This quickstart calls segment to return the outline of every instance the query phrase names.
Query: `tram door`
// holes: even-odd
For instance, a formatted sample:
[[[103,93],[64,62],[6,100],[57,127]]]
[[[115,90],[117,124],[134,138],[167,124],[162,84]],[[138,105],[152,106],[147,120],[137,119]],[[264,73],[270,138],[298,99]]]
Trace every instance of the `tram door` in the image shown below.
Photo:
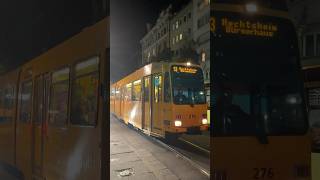
[[[151,105],[150,101],[151,97],[151,87],[150,76],[146,76],[148,77],[144,77],[143,82],[143,93],[142,110],[142,129],[146,130],[148,132],[152,131],[151,130]]]
[[[152,89],[152,97],[153,95],[152,102],[152,124],[151,122],[152,128],[152,132],[159,134],[162,134],[162,98],[163,76],[160,74],[158,74],[153,76]]]
[[[37,179],[42,177],[43,168],[44,146],[44,135],[43,137],[44,128],[46,104],[48,95],[46,86],[47,82],[46,78],[42,75],[38,76],[35,80],[34,93],[33,114],[32,131],[32,169],[33,179]]]

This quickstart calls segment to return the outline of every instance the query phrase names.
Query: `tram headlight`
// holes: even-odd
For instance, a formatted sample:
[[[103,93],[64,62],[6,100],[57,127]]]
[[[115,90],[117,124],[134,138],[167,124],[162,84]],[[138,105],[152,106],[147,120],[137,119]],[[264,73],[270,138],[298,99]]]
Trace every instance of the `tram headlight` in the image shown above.
[[[179,120],[175,120],[175,126],[178,127],[182,126],[182,122]]]
[[[208,120],[205,118],[202,119],[202,124],[204,125],[208,124]]]

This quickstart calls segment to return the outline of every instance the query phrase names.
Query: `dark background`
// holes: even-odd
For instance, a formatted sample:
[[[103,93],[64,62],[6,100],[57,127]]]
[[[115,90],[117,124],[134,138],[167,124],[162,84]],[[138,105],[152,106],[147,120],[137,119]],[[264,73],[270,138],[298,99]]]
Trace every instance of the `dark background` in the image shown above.
[[[149,23],[154,25],[161,11],[162,10],[167,8],[171,3],[174,9],[178,10],[180,8],[190,0],[111,0],[110,3],[111,15],[110,13],[111,21],[111,32],[110,30],[111,40],[110,50],[111,52],[110,67],[111,71],[110,78],[111,82],[114,82],[122,78],[137,69],[141,64],[141,50],[140,41],[147,32],[146,24]]]
[[[22,1],[14,0],[5,0],[0,2],[0,20],[1,24],[0,33],[0,73],[3,73],[15,68],[19,65],[37,56],[81,31],[85,27],[91,25],[105,17],[109,13],[108,4],[109,0],[81,0],[77,1],[63,0],[51,0],[53,1],[33,0]]]

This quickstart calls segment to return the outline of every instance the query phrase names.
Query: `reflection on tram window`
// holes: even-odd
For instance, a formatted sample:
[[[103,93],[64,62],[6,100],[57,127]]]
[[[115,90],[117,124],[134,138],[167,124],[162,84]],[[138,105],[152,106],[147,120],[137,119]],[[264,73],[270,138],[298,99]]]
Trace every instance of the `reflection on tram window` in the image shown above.
[[[26,123],[30,122],[31,121],[31,117],[32,99],[32,88],[33,84],[31,80],[23,83],[22,84],[22,91],[20,96],[21,100],[20,109],[20,121]]]
[[[49,124],[53,126],[57,126],[57,127],[66,125],[68,117],[68,113],[69,81],[69,77],[70,69],[68,68],[64,68],[64,69],[57,71],[52,74],[52,81],[51,94],[50,101],[49,120]]]
[[[72,83],[71,118],[71,123],[75,125],[94,126],[96,123],[97,115],[98,95],[99,73],[99,58],[95,57],[80,63],[75,66],[75,78]]]
[[[140,80],[133,82],[133,86],[132,99],[134,101],[140,101],[141,99],[141,80]]]
[[[145,102],[149,102],[149,98],[150,94],[149,92],[150,84],[150,77],[145,77],[144,80],[144,100]]]

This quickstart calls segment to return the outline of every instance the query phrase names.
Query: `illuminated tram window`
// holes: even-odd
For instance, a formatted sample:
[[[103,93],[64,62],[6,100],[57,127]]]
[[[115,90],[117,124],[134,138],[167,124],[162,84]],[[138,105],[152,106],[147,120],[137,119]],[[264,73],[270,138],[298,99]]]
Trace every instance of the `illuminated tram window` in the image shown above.
[[[52,74],[52,83],[50,99],[49,118],[49,124],[53,126],[63,126],[67,123],[68,115],[68,108],[69,100],[68,102],[69,92],[69,79],[70,69],[68,68],[64,68],[64,69],[57,71]]]
[[[72,83],[71,120],[72,124],[84,126],[93,126],[96,124],[97,116],[98,105],[98,101],[99,71],[99,57],[93,57],[86,61],[79,63],[75,66],[75,75],[74,79]]]

